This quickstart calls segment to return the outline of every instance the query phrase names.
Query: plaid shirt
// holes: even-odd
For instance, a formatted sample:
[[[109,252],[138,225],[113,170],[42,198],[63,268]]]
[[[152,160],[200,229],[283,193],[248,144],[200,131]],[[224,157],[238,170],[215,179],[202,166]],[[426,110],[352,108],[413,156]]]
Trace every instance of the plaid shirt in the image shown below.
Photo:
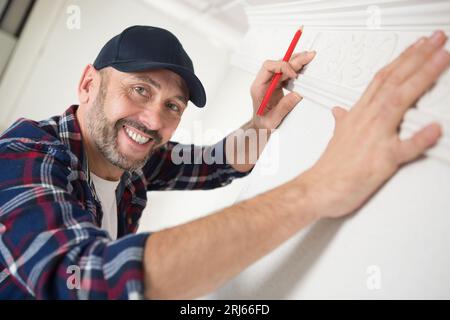
[[[75,113],[78,106],[73,105],[62,115],[38,122],[21,118],[0,136],[0,299],[134,299],[143,297],[143,255],[145,242],[150,233],[135,234],[142,212],[146,205],[146,191],[157,190],[209,189],[226,185],[234,179],[248,174],[235,171],[229,164],[220,161],[224,154],[224,139],[214,146],[193,148],[191,159],[202,154],[212,154],[217,163],[173,164],[172,151],[182,146],[181,155],[194,145],[182,145],[171,141],[156,151],[142,169],[124,173],[116,192],[118,203],[118,239],[113,241],[105,230],[101,229],[102,209],[90,179],[82,143],[81,132]]]

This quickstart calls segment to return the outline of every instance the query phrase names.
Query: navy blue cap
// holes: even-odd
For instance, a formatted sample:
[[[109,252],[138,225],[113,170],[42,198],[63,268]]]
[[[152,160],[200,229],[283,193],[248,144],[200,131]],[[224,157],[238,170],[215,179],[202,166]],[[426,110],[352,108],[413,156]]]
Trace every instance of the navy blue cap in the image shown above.
[[[110,66],[122,72],[135,72],[156,69],[167,69],[176,73],[184,79],[189,91],[189,99],[198,107],[203,107],[206,103],[206,94],[202,84],[195,74],[193,64],[190,58],[177,38],[170,32],[164,29],[150,26],[133,26],[124,30],[124,31],[107,42],[98,55],[93,65],[98,70]]]

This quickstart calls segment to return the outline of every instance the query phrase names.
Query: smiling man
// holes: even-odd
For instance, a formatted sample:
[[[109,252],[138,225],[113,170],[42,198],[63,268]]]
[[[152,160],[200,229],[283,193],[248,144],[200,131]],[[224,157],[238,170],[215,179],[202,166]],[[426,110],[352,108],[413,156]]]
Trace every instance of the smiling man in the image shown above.
[[[398,126],[409,107],[429,89],[450,63],[450,55],[443,47],[447,37],[440,31],[421,39],[390,64],[379,72],[355,106],[348,112],[341,108],[333,108],[336,124],[335,133],[323,155],[315,165],[290,182],[250,199],[188,223],[156,232],[135,234],[141,214],[146,204],[146,192],[155,190],[210,189],[228,184],[235,178],[247,175],[255,165],[250,159],[252,143],[246,137],[249,132],[267,133],[266,139],[302,98],[294,92],[284,96],[280,86],[274,94],[263,116],[255,115],[273,74],[282,71],[282,84],[298,75],[298,71],[315,57],[313,52],[295,54],[290,62],[266,61],[251,87],[254,115],[250,121],[215,145],[202,147],[179,144],[170,140],[190,100],[198,107],[205,106],[206,98],[202,84],[195,75],[192,62],[175,36],[164,29],[134,25],[106,43],[93,65],[86,66],[78,88],[79,105],[73,105],[62,115],[38,122],[20,118],[0,137],[0,299],[66,298],[71,299],[194,298],[212,291],[311,223],[323,217],[341,217],[357,209],[404,164],[417,158],[437,141],[441,133],[439,125],[432,123],[404,142],[398,138]],[[207,155],[214,160],[207,163],[194,161],[199,156]],[[259,152],[267,140],[256,134]],[[179,164],[174,158],[180,151],[187,160]],[[244,138],[245,143],[240,147],[233,141]],[[235,159],[246,159],[241,164]]]

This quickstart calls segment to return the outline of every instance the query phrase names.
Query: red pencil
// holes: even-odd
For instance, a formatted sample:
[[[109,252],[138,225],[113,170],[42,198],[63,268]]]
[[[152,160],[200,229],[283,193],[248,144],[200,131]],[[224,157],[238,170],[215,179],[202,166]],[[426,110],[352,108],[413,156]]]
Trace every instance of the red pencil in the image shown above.
[[[259,116],[263,115],[265,109],[273,93],[276,88],[279,81],[282,75],[282,73],[276,73],[273,77],[265,95],[257,112]],[[289,62],[287,61],[289,61],[294,50],[299,40],[302,33],[302,28],[304,27],[301,27],[295,34],[291,42],[289,47],[284,56],[283,61]]]

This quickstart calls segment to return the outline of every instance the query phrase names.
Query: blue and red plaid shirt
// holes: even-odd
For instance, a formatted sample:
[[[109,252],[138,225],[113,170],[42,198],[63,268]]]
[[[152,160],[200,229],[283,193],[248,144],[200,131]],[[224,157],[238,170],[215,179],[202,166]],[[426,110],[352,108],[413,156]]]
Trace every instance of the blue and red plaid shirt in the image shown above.
[[[212,154],[217,162],[211,164],[195,161],[191,164],[173,164],[171,150],[182,145],[170,142],[154,152],[149,160],[142,169],[124,173],[116,192],[118,203],[118,239],[113,242],[106,230],[101,229],[102,209],[90,180],[83,148],[80,126],[76,118],[77,105],[73,105],[62,115],[38,122],[22,118],[17,121],[0,136],[0,299],[134,299],[143,297],[143,255],[145,242],[151,233],[135,233],[147,200],[146,192],[155,190],[210,189],[226,185],[234,179],[249,174],[235,171],[229,164],[220,161],[224,156],[224,140],[211,147],[195,147],[191,145],[183,145],[183,150],[191,150],[192,159],[201,154]]]

